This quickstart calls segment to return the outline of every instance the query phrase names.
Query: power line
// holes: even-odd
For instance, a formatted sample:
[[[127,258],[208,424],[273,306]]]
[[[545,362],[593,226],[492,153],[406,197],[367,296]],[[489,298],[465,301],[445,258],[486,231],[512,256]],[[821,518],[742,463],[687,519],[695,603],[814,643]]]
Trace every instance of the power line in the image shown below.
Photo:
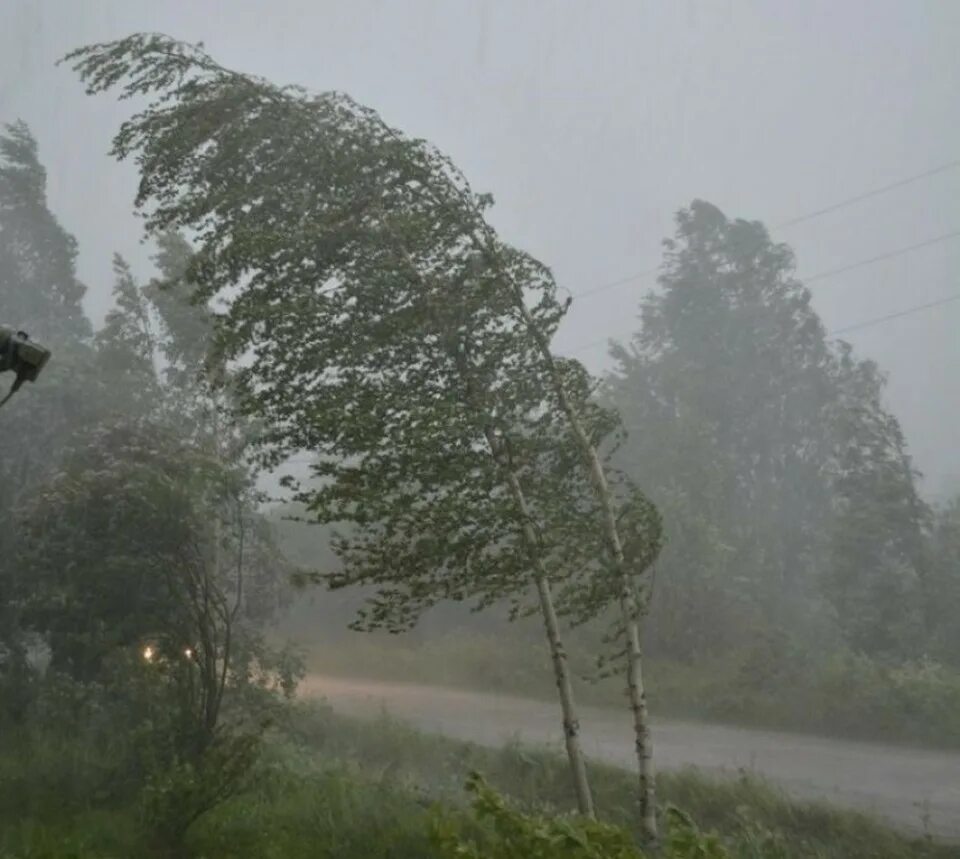
[[[892,183],[865,192],[819,209],[790,219],[775,225],[774,229],[784,229],[863,201],[932,176],[960,166],[960,160],[954,160]]]
[[[890,191],[955,168],[960,167],[960,158],[931,168],[922,172],[886,185],[875,188],[818,209],[791,218],[787,220],[773,225],[773,229],[782,230],[793,226],[839,210]],[[658,274],[659,268],[653,268],[607,282],[581,292],[572,293],[574,298],[584,297]]]
[[[629,283],[658,274],[659,268],[649,269],[649,270],[624,277],[614,281],[608,282],[581,292],[571,293],[574,299],[585,297],[609,289]]]
[[[960,293],[956,293],[935,301],[909,307],[897,312],[841,327],[827,332],[827,336],[833,336],[867,328],[895,319],[960,300]],[[613,337],[604,337],[565,351],[572,354],[600,345],[608,343]]]
[[[828,333],[832,336],[866,328],[891,320],[960,300],[960,293],[956,293],[938,300],[915,306],[896,312],[839,328]]]
[[[819,272],[803,279],[805,283],[824,279],[872,264],[901,256],[923,248],[943,242],[960,236],[960,229],[879,255],[858,261],[836,268]],[[567,351],[574,353],[607,342],[610,338],[608,337],[586,343]]]
[[[960,229],[926,240],[889,252],[833,269],[820,272],[803,279],[807,283],[850,271],[867,265],[901,256],[916,250],[946,241],[960,236]]]

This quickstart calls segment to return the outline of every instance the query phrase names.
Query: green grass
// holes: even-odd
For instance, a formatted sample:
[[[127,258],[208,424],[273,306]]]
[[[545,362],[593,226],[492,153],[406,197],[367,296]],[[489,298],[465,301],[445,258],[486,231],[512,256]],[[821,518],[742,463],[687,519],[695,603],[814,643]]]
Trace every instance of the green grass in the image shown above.
[[[448,802],[462,801],[462,782],[470,770],[480,770],[492,785],[530,809],[572,810],[576,803],[563,759],[548,750],[511,745],[497,751],[421,732],[385,716],[373,721],[347,719],[321,707],[299,709],[292,728],[300,746],[317,750],[321,758],[331,757],[352,762],[357,770]],[[692,770],[661,773],[658,778],[659,800],[686,810],[704,829],[715,829],[726,838],[737,856],[816,857],[820,859],[855,857],[898,859],[909,857],[958,857],[957,847],[909,838],[862,814],[837,809],[823,803],[797,802],[758,778],[743,776],[733,779],[712,778]],[[615,767],[592,764],[591,779],[598,811],[603,818],[632,829],[634,822],[634,779],[630,773]],[[773,844],[782,846],[782,853],[771,852]]]
[[[465,807],[464,780],[475,769],[525,810],[551,814],[572,809],[573,797],[563,760],[546,750],[511,745],[497,751],[419,732],[388,717],[367,721],[344,718],[323,705],[293,706],[273,732],[247,789],[199,820],[188,835],[189,855],[200,859],[280,859],[360,857],[402,859],[438,856],[430,840],[430,825],[439,808],[456,815]],[[703,829],[719,831],[735,859],[861,859],[944,859],[960,855],[955,847],[911,840],[866,817],[817,804],[792,802],[763,782],[750,778],[717,780],[690,771],[664,774],[659,778],[660,800],[686,809]],[[30,781],[43,782],[63,754],[69,773],[82,766],[86,756],[63,737],[13,784],[5,779],[28,761],[30,751],[0,743],[0,858],[5,859],[122,859],[153,856],[143,833],[135,796],[99,800],[91,782],[67,777],[54,790],[23,791]],[[631,828],[634,820],[632,775],[615,767],[591,766],[598,809],[603,819]]]

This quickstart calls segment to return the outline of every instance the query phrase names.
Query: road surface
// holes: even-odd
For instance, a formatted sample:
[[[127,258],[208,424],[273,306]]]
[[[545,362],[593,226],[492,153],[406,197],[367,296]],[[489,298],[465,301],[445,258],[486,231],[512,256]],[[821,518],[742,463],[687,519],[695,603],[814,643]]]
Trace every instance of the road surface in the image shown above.
[[[742,769],[763,777],[797,798],[824,800],[836,805],[864,811],[902,829],[921,834],[926,816],[928,832],[940,838],[960,840],[960,753],[824,739],[815,737],[670,720],[653,720],[656,765],[664,770],[692,765],[710,773],[734,775]],[[544,701],[427,686],[329,677],[309,676],[302,687],[305,694],[325,698],[335,709],[357,716],[375,716],[384,710],[420,729],[489,746],[499,746],[512,738],[532,744],[554,744],[560,751],[562,739],[556,708]],[[581,714],[584,750],[589,757],[625,767],[634,765],[629,716],[616,710],[584,707]]]

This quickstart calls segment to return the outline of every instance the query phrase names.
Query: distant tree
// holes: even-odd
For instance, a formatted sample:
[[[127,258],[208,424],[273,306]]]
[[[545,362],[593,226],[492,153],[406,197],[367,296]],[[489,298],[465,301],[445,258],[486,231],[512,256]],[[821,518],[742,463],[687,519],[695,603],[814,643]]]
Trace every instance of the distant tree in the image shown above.
[[[927,625],[929,647],[932,655],[953,666],[960,666],[960,495],[935,511],[930,543],[930,563],[928,575],[923,584],[924,600],[924,617]]]
[[[0,501],[0,554],[5,554],[4,541],[14,530],[4,519],[17,503],[18,495],[54,464],[57,449],[71,432],[71,426],[91,411],[87,393],[91,355],[88,341],[92,329],[82,309],[83,286],[78,282],[74,268],[76,245],[74,238],[64,231],[48,208],[45,195],[46,173],[38,159],[36,142],[23,122],[6,126],[0,137],[0,323],[20,329],[56,348],[58,359],[49,366],[37,391],[29,387],[4,412],[4,424],[16,419],[18,426],[9,426],[0,436],[0,480],[5,488]]]
[[[678,214],[676,238],[668,240],[658,289],[641,301],[642,326],[629,345],[613,348],[617,366],[607,384],[608,396],[623,412],[632,434],[621,452],[626,468],[643,479],[666,512],[670,547],[661,565],[660,599],[672,606],[655,623],[674,617],[680,628],[662,628],[662,635],[684,647],[679,631],[703,653],[743,627],[751,616],[781,623],[816,592],[815,549],[830,515],[822,469],[830,450],[829,430],[823,422],[831,388],[831,356],[824,329],[810,305],[810,294],[793,275],[794,259],[788,247],[772,242],[762,224],[728,219],[712,205],[697,200]]]
[[[916,491],[915,478],[899,425],[882,403],[884,381],[873,364],[856,359],[848,345],[830,343],[803,284],[795,276],[792,250],[773,241],[761,223],[730,219],[705,201],[678,212],[676,236],[668,241],[658,289],[641,301],[641,328],[629,344],[612,348],[617,365],[606,385],[606,397],[621,410],[632,433],[619,454],[623,467],[642,480],[664,512],[669,546],[660,563],[660,584],[651,632],[658,651],[687,658],[749,644],[763,630],[777,630],[815,642],[824,636],[824,618],[833,616],[832,630],[853,648],[870,653],[916,652],[925,508]]]
[[[100,388],[101,409],[118,414],[145,416],[156,411],[160,394],[155,361],[157,348],[150,315],[150,307],[127,262],[116,254],[113,265],[115,275],[114,306],[107,314],[103,326],[96,334],[95,382]]]
[[[853,649],[877,656],[918,656],[923,648],[923,581],[925,574],[925,537],[931,513],[917,492],[914,471],[899,423],[883,406],[882,395],[885,381],[873,362],[856,360],[849,345],[840,344],[836,372],[838,397],[831,411],[836,452],[829,468],[834,510],[829,553],[825,563],[824,589],[833,607],[843,637]]]
[[[91,327],[81,308],[84,288],[77,279],[74,267],[76,245],[73,237],[64,231],[46,204],[46,173],[38,158],[36,142],[23,122],[5,126],[0,136],[0,323],[24,330],[54,349],[56,356],[37,386],[27,386],[3,411],[0,438],[0,611],[0,711],[25,700],[29,667],[25,657],[25,642],[19,625],[20,609],[12,594],[18,533],[15,517],[28,494],[56,468],[59,454],[74,432],[94,418],[97,408],[92,382],[93,355],[89,342]],[[0,384],[11,384],[5,374]]]
[[[36,141],[23,121],[6,126],[0,137],[0,318],[8,325],[26,330],[34,337],[57,345],[89,338],[92,328],[81,307],[85,288],[78,280],[75,272],[76,242],[60,225],[46,204],[46,173],[39,160]]]
[[[536,261],[502,243],[484,220],[490,198],[475,194],[450,161],[424,142],[406,138],[340,93],[313,97],[226,70],[203,53],[163,37],[134,36],[120,42],[83,49],[70,56],[93,93],[119,85],[125,94],[157,94],[159,100],[141,117],[125,124],[114,141],[117,156],[135,153],[143,174],[138,204],[148,207],[148,230],[192,229],[201,240],[189,269],[200,299],[231,298],[219,329],[227,356],[245,359],[237,375],[242,407],[266,423],[266,460],[275,464],[297,449],[319,453],[333,487],[310,501],[319,516],[381,525],[384,534],[365,535],[364,556],[383,547],[382,537],[395,537],[376,494],[385,488],[384,505],[421,505],[422,515],[450,523],[477,497],[470,521],[481,520],[485,534],[465,533],[444,560],[490,572],[488,550],[516,570],[520,565],[510,546],[522,547],[528,571],[522,582],[535,582],[547,628],[552,624],[550,548],[578,522],[582,543],[602,546],[603,572],[585,592],[599,605],[620,603],[641,776],[641,805],[648,835],[655,834],[653,784],[640,664],[640,625],[650,560],[659,548],[659,520],[638,491],[609,472],[597,448],[610,429],[611,417],[591,401],[591,382],[576,362],[558,360],[549,343],[564,310],[549,272]],[[536,493],[537,457],[555,445],[574,452],[567,481],[585,488],[561,516]],[[557,637],[551,636],[573,768],[577,727],[564,686],[565,657]],[[475,578],[481,591],[508,582],[499,574]],[[456,579],[442,576],[447,595],[464,593]],[[434,555],[433,569],[450,573]]]
[[[158,344],[164,366],[165,380],[170,389],[179,391],[177,408],[182,416],[184,407],[193,420],[201,423],[210,417],[211,399],[222,398],[225,393],[217,383],[223,381],[223,367],[215,352],[214,315],[204,302],[194,300],[198,285],[190,279],[190,268],[194,250],[182,235],[169,231],[157,235],[158,253],[153,257],[158,273],[143,290],[157,318],[162,335]]]

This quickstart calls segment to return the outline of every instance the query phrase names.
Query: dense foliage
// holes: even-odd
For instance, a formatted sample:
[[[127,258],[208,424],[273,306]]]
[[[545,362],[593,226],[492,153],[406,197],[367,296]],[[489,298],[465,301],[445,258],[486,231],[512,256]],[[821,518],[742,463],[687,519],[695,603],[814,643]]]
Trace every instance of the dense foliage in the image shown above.
[[[263,630],[285,599],[289,567],[279,558],[270,528],[259,512],[252,471],[243,459],[244,424],[226,421],[231,396],[223,375],[207,357],[212,344],[207,310],[189,303],[180,285],[190,256],[189,244],[171,234],[161,239],[157,281],[142,289],[124,260],[115,258],[115,305],[95,336],[79,302],[84,292],[73,273],[75,243],[46,208],[36,146],[24,125],[15,125],[0,140],[0,252],[4,282],[0,314],[53,346],[57,358],[40,386],[21,395],[5,413],[0,455],[5,491],[0,502],[0,719],[5,731],[82,735],[104,762],[85,775],[97,795],[141,794],[157,844],[176,847],[194,820],[237,790],[255,759],[258,739],[277,693],[292,693],[299,671],[295,661],[266,647]]]

